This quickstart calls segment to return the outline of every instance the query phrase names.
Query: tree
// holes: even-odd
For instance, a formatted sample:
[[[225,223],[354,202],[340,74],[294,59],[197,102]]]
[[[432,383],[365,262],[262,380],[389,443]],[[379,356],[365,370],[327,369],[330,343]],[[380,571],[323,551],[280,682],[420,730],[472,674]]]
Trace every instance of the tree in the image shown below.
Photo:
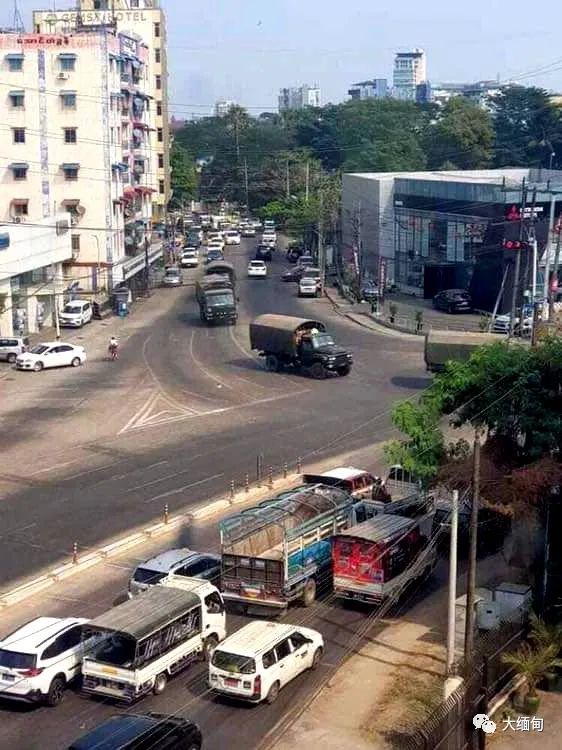
[[[556,106],[551,103],[547,92],[541,88],[513,85],[502,89],[501,93],[490,99],[495,131],[495,153],[494,162],[497,167],[508,166],[549,166],[551,154],[555,152],[559,154],[558,160],[562,157],[562,128],[560,112]]]
[[[180,207],[187,200],[195,197],[197,189],[197,175],[193,161],[190,155],[180,143],[174,142],[171,149],[170,155],[171,177],[171,185],[173,193],[171,203],[171,207]]]
[[[428,128],[425,143],[428,159],[428,167],[436,169],[473,169],[486,167],[490,164],[493,153],[494,132],[491,117],[487,111],[473,104],[464,98],[458,96],[451,99],[439,113],[437,119]]]

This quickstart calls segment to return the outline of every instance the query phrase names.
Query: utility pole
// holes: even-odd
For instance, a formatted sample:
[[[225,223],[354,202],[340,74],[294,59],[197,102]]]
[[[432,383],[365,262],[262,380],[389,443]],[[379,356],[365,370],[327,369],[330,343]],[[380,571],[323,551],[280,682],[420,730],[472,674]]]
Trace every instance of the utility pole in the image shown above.
[[[562,216],[560,216],[556,225],[557,237],[552,276],[552,285],[557,284],[560,255],[561,234],[562,226]],[[555,293],[553,289],[551,289],[549,283],[549,320],[552,321],[554,317],[554,309]]]
[[[519,281],[520,277],[521,253],[521,248],[516,249],[515,264],[511,304],[511,312],[509,330],[509,338],[513,337],[514,333],[518,294]],[[527,188],[523,177],[520,219],[519,242],[522,243],[524,230],[524,215],[526,204]]]
[[[287,158],[286,165],[286,198],[289,199],[290,195],[290,176],[289,165],[289,161]]]
[[[145,234],[144,245],[145,265],[144,270],[144,274],[145,290],[148,297],[149,291],[149,241],[147,236]]]
[[[305,188],[305,202],[308,203],[309,199],[309,194],[310,172],[310,164],[308,160],[306,163]]]
[[[469,662],[472,655],[474,643],[475,613],[475,597],[477,553],[478,512],[479,508],[480,488],[480,434],[476,428],[474,440],[473,463],[472,499],[469,532],[469,552],[467,578],[466,616],[464,650],[465,663]]]
[[[321,189],[320,187],[319,194],[318,232],[318,261],[320,273],[321,293],[323,296],[325,287],[325,265],[326,267],[325,259],[324,236],[323,217],[324,199],[322,187]]]
[[[247,160],[245,156],[244,163],[244,169],[245,185],[246,205],[248,209],[249,207],[249,193],[248,172]]]
[[[549,290],[550,262],[553,248],[554,246],[554,230],[555,208],[555,191],[551,191],[550,195],[551,197],[550,203],[549,224],[547,247],[544,282],[543,289],[543,296],[545,303],[545,313],[546,315],[549,296]]]
[[[456,596],[457,568],[457,546],[458,524],[458,491],[454,490],[452,494],[451,524],[450,539],[449,581],[448,600],[447,654],[446,655],[446,675],[450,677],[453,673],[453,669],[455,650],[455,618]]]

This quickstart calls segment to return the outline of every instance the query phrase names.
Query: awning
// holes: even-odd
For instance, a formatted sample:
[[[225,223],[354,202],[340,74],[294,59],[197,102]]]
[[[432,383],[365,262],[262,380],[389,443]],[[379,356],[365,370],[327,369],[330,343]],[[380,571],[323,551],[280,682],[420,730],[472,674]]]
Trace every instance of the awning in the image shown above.
[[[63,199],[61,202],[62,207],[67,210],[75,213],[79,216],[83,216],[87,210],[80,204],[80,199]]]
[[[29,199],[18,199],[16,198],[11,200],[10,205],[15,206],[23,206],[28,205],[29,201]]]
[[[10,97],[15,96],[23,96],[25,95],[25,91],[23,90],[12,90],[8,93]]]
[[[143,63],[140,61],[135,59],[131,59],[131,63],[133,68],[136,69],[138,69],[142,67]]]
[[[59,59],[71,60],[75,60],[78,56],[74,53],[61,53],[58,55]]]
[[[148,157],[144,155],[136,155],[135,157],[134,155],[134,160],[137,161],[143,162],[148,160]]]
[[[123,57],[121,55],[114,53],[109,53],[109,57],[114,60],[121,61],[123,60]]]
[[[77,92],[76,90],[63,90],[65,89],[59,91],[60,96],[64,96],[68,95],[72,96],[72,95],[76,96]]]
[[[10,164],[9,165],[9,169],[13,170],[18,169],[28,169],[29,167],[28,163],[26,162],[15,162]]]
[[[117,98],[124,98],[124,97],[123,93],[119,92],[111,92],[110,95],[110,97]]]
[[[124,196],[128,198],[132,198],[134,195],[135,190],[131,187],[128,187],[124,189]]]
[[[122,205],[124,201],[120,198],[116,199],[113,199],[113,204]]]
[[[113,163],[111,166],[112,170],[117,171],[124,172],[128,170],[129,169],[129,165],[128,164],[118,163]]]
[[[22,53],[10,53],[5,55],[5,59],[10,60],[20,60],[24,58],[24,54]]]
[[[63,163],[60,167],[64,170],[76,170],[80,168],[80,164],[78,163]]]

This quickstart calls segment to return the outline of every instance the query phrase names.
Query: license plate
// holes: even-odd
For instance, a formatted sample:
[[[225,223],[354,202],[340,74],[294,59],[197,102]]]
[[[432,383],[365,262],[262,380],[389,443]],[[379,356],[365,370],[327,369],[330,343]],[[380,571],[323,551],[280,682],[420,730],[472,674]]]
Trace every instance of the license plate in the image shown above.
[[[224,684],[231,687],[235,687],[238,686],[239,680],[235,678],[225,678],[224,680]]]
[[[118,674],[117,670],[112,668],[105,667],[100,671],[105,674],[116,675]]]
[[[10,674],[6,673],[2,673],[1,678],[3,681],[8,682],[14,682],[15,680],[15,675]]]

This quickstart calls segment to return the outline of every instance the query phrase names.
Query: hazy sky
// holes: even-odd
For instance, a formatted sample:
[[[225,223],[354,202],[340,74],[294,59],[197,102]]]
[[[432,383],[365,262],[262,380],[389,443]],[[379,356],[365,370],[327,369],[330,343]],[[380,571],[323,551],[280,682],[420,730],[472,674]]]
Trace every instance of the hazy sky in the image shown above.
[[[421,46],[428,56],[428,76],[431,81],[468,81],[495,77],[520,79],[522,83],[562,91],[562,3],[558,0],[544,0],[536,5],[524,0],[415,0],[343,0],[163,0],[168,20],[171,107],[176,116],[207,113],[217,98],[232,98],[255,112],[276,109],[278,88],[303,83],[319,83],[323,102],[345,100],[350,83],[374,77],[391,77],[393,52]],[[70,0],[17,0],[26,25],[30,29],[32,8],[68,8],[78,4]],[[0,25],[11,23],[13,0],[0,0]]]

